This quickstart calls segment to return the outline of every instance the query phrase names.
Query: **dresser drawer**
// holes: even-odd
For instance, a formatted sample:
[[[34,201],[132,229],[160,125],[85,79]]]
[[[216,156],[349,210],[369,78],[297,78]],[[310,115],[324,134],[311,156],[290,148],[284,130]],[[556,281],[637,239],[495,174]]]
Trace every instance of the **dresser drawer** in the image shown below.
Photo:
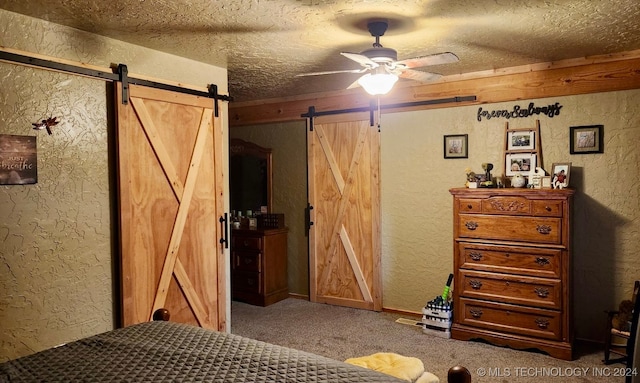
[[[232,279],[233,287],[232,287],[234,291],[250,293],[255,294],[262,294],[262,274],[257,272],[235,271]]]
[[[508,247],[504,246],[497,246],[460,242],[458,245],[459,267],[464,269],[508,273],[541,277],[554,278],[561,278],[562,262],[562,250],[533,248],[513,246]]]
[[[466,199],[462,198],[458,200],[458,208],[460,213],[482,213],[482,199]]]
[[[251,271],[257,272],[261,271],[262,267],[262,253],[257,252],[241,252],[233,251],[233,266],[234,270]]]
[[[262,248],[262,237],[238,236],[233,236],[233,241],[232,246],[233,250],[243,251],[244,250],[253,250],[260,251]]]
[[[528,217],[502,216],[498,219],[494,216],[483,214],[460,214],[457,231],[460,237],[467,238],[487,239],[555,244],[562,244],[561,222],[561,218],[539,217]]]
[[[482,200],[482,212],[486,214],[523,215],[531,215],[531,201],[524,197],[516,196],[502,196],[500,197],[491,197]]]
[[[563,217],[563,201],[559,200],[533,200],[531,205],[532,209],[532,214],[536,216],[542,216]]]
[[[460,300],[460,312],[456,314],[461,316],[456,322],[466,325],[503,332],[548,339],[559,340],[562,338],[562,328],[561,315],[558,311],[505,304],[462,298]]]
[[[503,274],[463,270],[460,269],[458,281],[460,282],[459,291],[460,295],[465,297],[491,300],[509,303],[554,309],[560,309],[562,302],[561,294],[562,292],[562,285],[560,280]]]

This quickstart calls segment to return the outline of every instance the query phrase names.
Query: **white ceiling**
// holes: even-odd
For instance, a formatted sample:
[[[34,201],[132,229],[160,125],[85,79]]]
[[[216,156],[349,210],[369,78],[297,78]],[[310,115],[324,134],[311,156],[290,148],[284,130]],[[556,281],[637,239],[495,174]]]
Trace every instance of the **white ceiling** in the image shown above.
[[[358,64],[342,56],[340,52],[359,52],[372,47],[374,39],[367,30],[366,23],[372,19],[388,19],[390,28],[381,39],[382,46],[397,50],[399,59],[449,51],[461,58],[458,63],[428,67],[423,70],[449,75],[628,51],[640,49],[640,0],[634,0],[263,0],[0,0],[1,8],[226,68],[229,74],[229,93],[238,102],[344,89],[357,78],[359,74],[342,74],[308,77],[294,77],[299,73],[359,68]]]

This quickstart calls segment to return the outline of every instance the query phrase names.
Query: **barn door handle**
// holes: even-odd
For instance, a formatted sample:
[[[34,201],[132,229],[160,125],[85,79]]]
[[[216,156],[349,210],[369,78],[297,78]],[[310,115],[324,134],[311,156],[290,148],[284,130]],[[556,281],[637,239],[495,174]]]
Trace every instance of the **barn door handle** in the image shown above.
[[[313,210],[313,206],[308,203],[306,208],[305,209],[305,218],[306,236],[308,236],[311,229],[311,227],[314,223],[311,220],[311,210]]]
[[[219,220],[221,227],[221,231],[225,234],[219,239],[219,243],[226,245],[223,247],[228,248],[229,245],[228,240],[228,227],[227,223],[228,219],[228,215],[225,211],[224,216],[220,216]]]

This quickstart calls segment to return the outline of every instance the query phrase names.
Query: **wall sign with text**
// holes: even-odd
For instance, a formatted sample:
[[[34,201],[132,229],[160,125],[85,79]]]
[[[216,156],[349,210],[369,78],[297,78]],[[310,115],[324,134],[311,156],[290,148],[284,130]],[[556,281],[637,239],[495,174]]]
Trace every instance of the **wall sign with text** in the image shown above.
[[[37,159],[36,136],[24,136],[0,134],[0,184],[5,185],[33,184],[37,183]]]
[[[526,108],[516,105],[510,110],[506,109],[500,110],[483,110],[482,106],[478,109],[477,116],[477,120],[481,122],[483,117],[488,120],[492,118],[504,118],[508,119],[515,118],[521,118],[530,117],[536,115],[545,115],[550,118],[559,115],[562,107],[558,101],[557,103],[544,106],[536,106],[532,101]]]

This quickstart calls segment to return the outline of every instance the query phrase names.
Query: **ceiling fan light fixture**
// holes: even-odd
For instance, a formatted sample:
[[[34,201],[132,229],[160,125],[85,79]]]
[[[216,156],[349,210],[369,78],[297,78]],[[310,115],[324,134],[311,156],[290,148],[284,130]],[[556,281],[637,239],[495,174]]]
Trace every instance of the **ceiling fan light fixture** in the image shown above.
[[[370,73],[361,77],[358,81],[358,83],[365,91],[371,95],[383,95],[388,93],[393,87],[398,80],[398,76],[394,74],[390,73]]]

